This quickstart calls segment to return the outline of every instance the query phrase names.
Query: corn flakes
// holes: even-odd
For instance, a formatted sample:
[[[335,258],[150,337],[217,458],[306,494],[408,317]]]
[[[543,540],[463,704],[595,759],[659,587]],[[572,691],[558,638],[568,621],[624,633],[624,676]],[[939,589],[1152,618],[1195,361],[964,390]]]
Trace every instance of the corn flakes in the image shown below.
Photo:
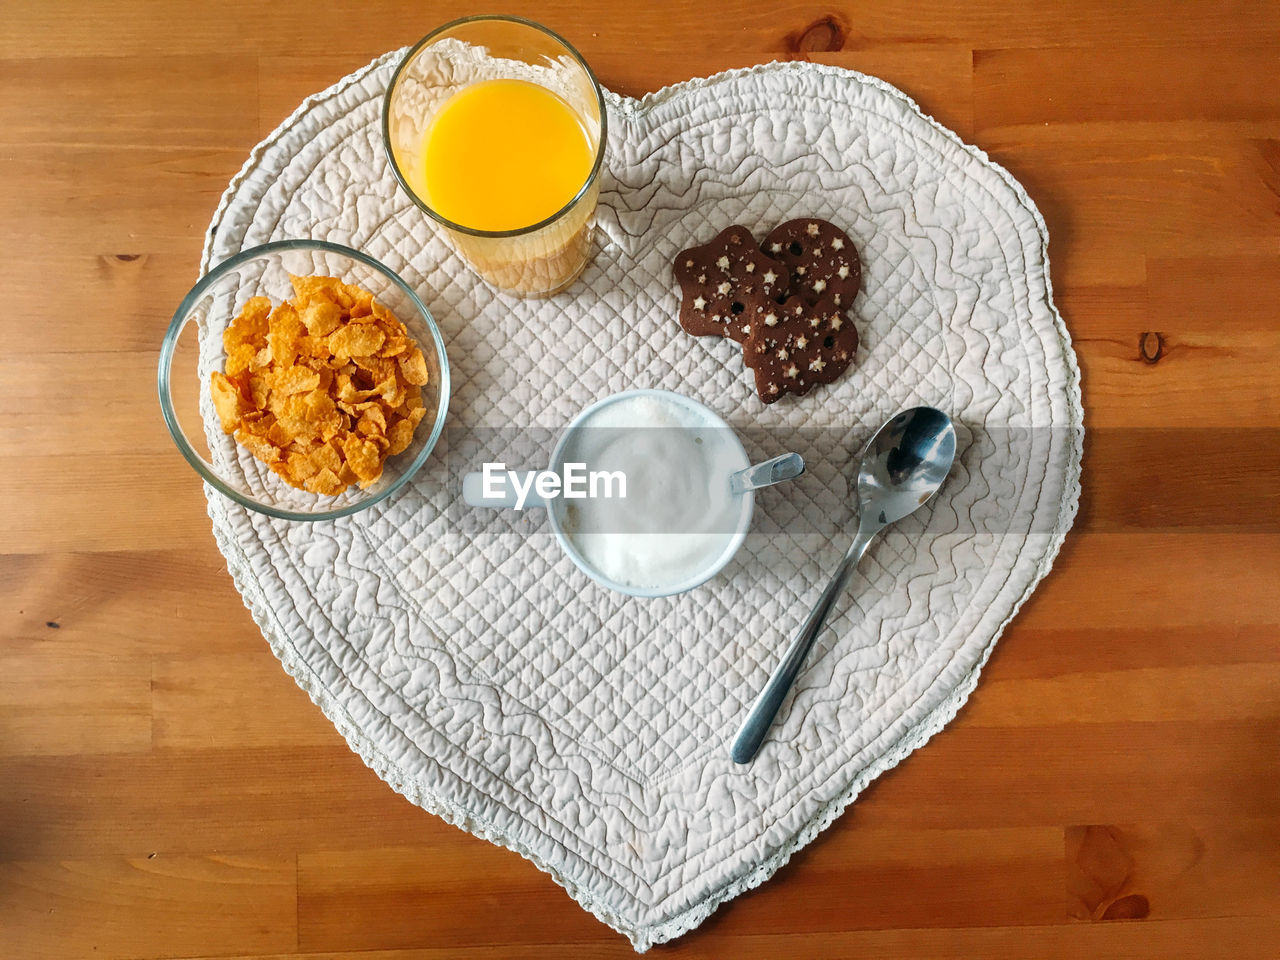
[[[291,277],[295,297],[274,307],[267,297],[252,297],[222,334],[226,358],[224,370],[211,372],[210,394],[223,431],[292,486],[323,495],[337,495],[354,482],[366,489],[380,479],[386,459],[407,449],[426,409],[419,390],[431,379],[425,357],[402,323],[367,291],[332,277]]]

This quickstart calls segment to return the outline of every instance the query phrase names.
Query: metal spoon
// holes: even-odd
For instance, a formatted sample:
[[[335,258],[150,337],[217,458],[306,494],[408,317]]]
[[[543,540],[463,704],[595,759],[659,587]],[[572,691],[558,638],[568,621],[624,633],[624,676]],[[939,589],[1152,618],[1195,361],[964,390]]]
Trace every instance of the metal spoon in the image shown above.
[[[949,416],[931,407],[918,407],[902,412],[883,425],[864,448],[858,474],[859,528],[849,550],[743,722],[733,742],[731,753],[734,763],[744,764],[752,761],[837,598],[841,595],[851,574],[873,539],[884,527],[912,513],[938,490],[951,468],[956,448],[956,435]]]
[[[742,469],[729,476],[730,493],[736,495],[796,478],[804,472],[805,466],[803,458],[798,453],[788,453]]]

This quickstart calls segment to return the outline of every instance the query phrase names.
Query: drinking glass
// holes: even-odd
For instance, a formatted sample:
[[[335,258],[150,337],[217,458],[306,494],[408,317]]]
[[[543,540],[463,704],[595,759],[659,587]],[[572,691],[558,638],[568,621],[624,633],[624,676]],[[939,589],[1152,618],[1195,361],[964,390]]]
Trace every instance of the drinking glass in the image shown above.
[[[568,42],[540,24],[514,17],[487,16],[457,19],[431,32],[409,50],[393,76],[383,106],[383,138],[393,173],[415,203],[443,226],[453,246],[485,280],[497,288],[525,297],[547,297],[570,286],[589,261],[608,121],[601,89],[587,63]],[[538,222],[507,230],[485,230],[452,221],[433,208],[426,179],[425,137],[438,111],[453,95],[475,83],[505,79],[523,80],[540,85],[560,97],[576,113],[593,152],[591,169],[577,193],[558,211]]]

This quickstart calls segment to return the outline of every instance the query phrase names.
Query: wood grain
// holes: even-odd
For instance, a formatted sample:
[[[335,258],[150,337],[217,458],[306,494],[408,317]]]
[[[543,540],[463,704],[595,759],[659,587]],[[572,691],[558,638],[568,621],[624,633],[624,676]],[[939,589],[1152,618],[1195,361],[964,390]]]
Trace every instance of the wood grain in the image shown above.
[[[719,960],[736,957],[799,957],[829,960],[921,960],[970,960],[998,957],[1034,957],[1038,960],[1075,960],[1102,957],[1113,960],[1203,960],[1207,944],[1220,955],[1246,960],[1272,960],[1280,926],[1271,918],[1220,918],[1199,920],[999,927],[924,928],[810,933],[796,933],[690,938],[662,953],[686,960]],[[594,940],[553,944],[517,944],[410,948],[353,953],[343,951],[263,956],[258,960],[282,960],[286,957],[302,956],[313,960],[436,960],[481,960],[495,956],[517,960],[561,960],[564,956],[592,960],[635,956],[624,949]],[[206,957],[183,960],[214,960]]]
[[[150,855],[125,859],[12,862],[0,864],[0,881],[6,894],[0,901],[0,924],[16,957],[62,960],[70,955],[126,959],[145,952],[167,957],[195,950],[235,954],[276,951],[294,946],[297,940],[294,919],[295,862],[289,857],[244,857],[236,856],[164,857]]]
[[[872,785],[858,804],[776,876],[661,953],[674,958],[876,957],[882,960],[1273,960],[1280,937],[1280,600],[1280,90],[1280,7],[1273,2],[977,2],[621,4],[518,0],[506,12],[532,16],[573,39],[610,88],[635,96],[694,76],[775,59],[810,59],[884,76],[1026,184],[1050,227],[1054,291],[1082,361],[1088,434],[1081,516],[1052,573],[1004,635],[969,706],[919,754]],[[0,956],[19,958],[310,958],[314,960],[602,960],[633,952],[526,861],[448,826],[401,799],[362,764],[268,652],[212,541],[200,486],[167,439],[154,398],[154,360],[171,312],[196,277],[203,234],[224,187],[252,147],[310,94],[447,19],[480,9],[390,0],[357,3],[19,0],[6,6],[0,40],[0,640]]]
[[[840,832],[827,844],[802,852],[778,877],[770,896],[755,898],[752,907],[714,921],[720,935],[856,930],[915,925],[921,898],[931,902],[930,926],[965,925],[980,904],[992,925],[1060,921],[1063,911],[1063,836],[1059,827],[982,830],[868,830]],[[593,938],[595,921],[580,911],[532,911],[542,880],[531,865],[498,851],[398,848],[378,851],[358,850],[299,857],[299,940],[303,950],[353,950],[366,945],[390,949],[423,942],[462,947],[493,941],[532,943]],[[858,897],[814,897],[816,889],[859,891]],[[802,874],[808,879],[793,884],[788,878]],[[341,909],[343,905],[360,904],[357,910]]]

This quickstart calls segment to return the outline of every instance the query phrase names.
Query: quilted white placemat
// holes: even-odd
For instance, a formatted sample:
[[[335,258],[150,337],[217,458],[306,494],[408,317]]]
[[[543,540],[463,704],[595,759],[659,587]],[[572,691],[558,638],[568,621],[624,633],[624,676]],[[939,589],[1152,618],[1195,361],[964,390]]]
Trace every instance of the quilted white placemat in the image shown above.
[[[724,901],[762,882],[829,824],[873,777],[896,764],[943,726],[966,700],[999,634],[1049,568],[1076,512],[1082,433],[1077,363],[1049,290],[1046,227],[1028,196],[1007,173],[920,112],[901,92],[869,76],[813,64],[772,64],[670,87],[638,101],[609,94],[609,138],[594,261],[571,291],[546,301],[517,301],[479,284],[395,183],[383,154],[378,112],[398,51],[309,99],[253,153],[216,212],[204,250],[204,269],[246,246],[289,237],[327,238],[363,249],[402,274],[426,302],[444,332],[455,385],[449,411],[450,436],[518,425],[556,430],[591,401],[626,387],[672,388],[705,402],[746,434],[750,453],[764,458],[794,445],[810,463],[803,479],[760,494],[753,537],[723,574],[680,598],[633,600],[595,586],[561,555],[536,516],[494,512],[481,528],[460,504],[459,473],[480,464],[451,462],[446,443],[401,494],[349,519],[315,524],[278,522],[246,511],[209,491],[209,515],[237,586],[277,656],[370,767],[410,800],[467,830],[525,855],[640,950],[691,930]],[[853,311],[862,337],[857,364],[835,385],[763,407],[731,342],[687,337],[677,323],[672,256],[735,222],[762,234],[786,218],[822,216],[845,228],[861,248],[865,281]],[[875,543],[755,763],[732,765],[726,743],[846,547],[852,518],[848,482],[860,444],[894,411],[925,402],[957,418],[962,452],[942,495]]]

